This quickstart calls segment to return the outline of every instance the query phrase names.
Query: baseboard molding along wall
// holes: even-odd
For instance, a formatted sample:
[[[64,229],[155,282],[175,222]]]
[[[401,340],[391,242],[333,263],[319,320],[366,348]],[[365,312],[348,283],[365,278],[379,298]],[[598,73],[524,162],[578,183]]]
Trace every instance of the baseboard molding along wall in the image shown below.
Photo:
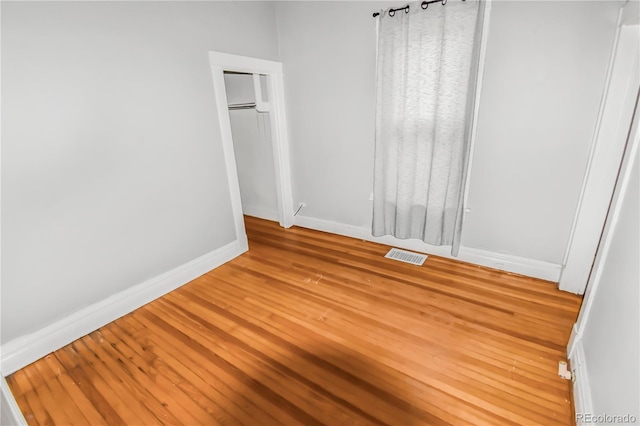
[[[271,210],[249,206],[242,205],[243,214],[245,215],[262,219],[278,222],[279,218],[278,217],[278,210]]]
[[[248,249],[245,239],[239,239],[147,281],[134,286],[74,313],[31,334],[10,341],[1,346],[2,378],[70,343],[156,299],[242,254]]]
[[[588,376],[587,366],[583,346],[581,340],[577,340],[574,344],[574,349],[569,357],[571,370],[574,378],[573,387],[573,394],[576,417],[576,423],[578,426],[586,424],[581,418],[581,414],[590,414],[594,412],[591,396],[591,391]]]
[[[558,282],[561,270],[561,265],[515,256],[466,247],[460,247],[459,257],[452,257],[450,246],[431,246],[417,239],[403,240],[390,236],[374,237],[369,228],[348,225],[326,220],[302,216],[295,216],[294,224],[301,227],[332,233],[414,251],[443,257],[501,270],[550,281]]]

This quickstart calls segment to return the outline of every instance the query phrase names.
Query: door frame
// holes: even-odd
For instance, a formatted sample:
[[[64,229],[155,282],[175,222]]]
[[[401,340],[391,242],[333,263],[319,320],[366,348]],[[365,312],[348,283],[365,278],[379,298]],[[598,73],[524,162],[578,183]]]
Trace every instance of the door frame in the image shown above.
[[[247,243],[233,141],[224,76],[225,71],[266,75],[268,95],[269,96],[271,137],[274,163],[279,224],[286,229],[293,225],[293,203],[290,164],[289,141],[288,142],[282,63],[273,61],[212,51],[209,51],[209,59],[213,80],[215,100],[220,128],[220,135],[222,142],[235,227],[237,238],[246,247]]]
[[[621,25],[624,7],[618,16],[618,26],[607,74],[605,90],[602,98],[591,150],[573,223],[563,262],[563,267],[559,281],[559,289],[578,294],[584,294],[601,237],[621,163],[634,110],[639,86],[639,58],[637,52],[640,42],[638,25]]]

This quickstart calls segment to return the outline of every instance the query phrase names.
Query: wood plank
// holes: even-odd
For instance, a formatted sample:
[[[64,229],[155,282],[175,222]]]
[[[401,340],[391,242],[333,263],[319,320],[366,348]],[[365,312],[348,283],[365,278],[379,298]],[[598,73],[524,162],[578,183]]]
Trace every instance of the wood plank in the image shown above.
[[[214,424],[220,424],[201,407],[194,403],[192,399],[187,397],[166,374],[160,374],[156,365],[145,364],[141,366],[134,363],[130,357],[125,357],[114,351],[107,352],[104,347],[111,348],[108,342],[103,339],[101,331],[96,331],[82,339],[87,348],[99,359],[103,361],[105,369],[119,376],[123,373],[131,378],[130,383],[136,385],[121,388],[141,401],[147,412],[153,413],[153,417],[147,417],[146,422],[156,422],[165,420],[164,416],[158,415],[165,412],[165,407],[171,404],[175,404],[174,411],[178,413],[180,420],[186,423],[201,424],[207,422]]]
[[[268,404],[263,406],[263,401],[260,394],[250,387],[245,386],[240,380],[208,361],[207,357],[202,357],[196,352],[184,351],[180,345],[175,345],[173,341],[164,339],[159,335],[154,333],[131,316],[127,316],[116,321],[117,325],[122,326],[120,336],[127,335],[133,337],[139,333],[143,334],[147,342],[154,344],[153,351],[165,361],[176,369],[182,371],[187,370],[191,373],[196,375],[206,382],[213,389],[209,391],[221,396],[215,396],[216,400],[226,399],[228,401],[225,405],[227,411],[235,414],[240,419],[244,416],[250,416],[253,420],[247,420],[244,424],[273,424],[277,423],[274,410]]]
[[[449,382],[460,383],[461,378],[455,365],[445,365],[435,362],[437,359],[431,359],[428,367],[421,367],[416,357],[404,356],[394,356],[393,351],[376,344],[372,345],[366,341],[358,339],[356,336],[350,336],[348,340],[359,347],[361,352],[390,366],[400,371],[408,371],[413,364],[414,375],[419,369],[423,370],[421,374],[426,374],[425,368],[429,371],[425,379],[429,381],[433,384],[437,381],[437,386],[452,391]],[[464,391],[461,386],[457,389],[456,396],[467,401],[475,400],[475,396],[473,390],[483,393],[486,400],[490,399],[490,394],[496,394],[483,383],[476,383],[467,376],[464,379]],[[512,399],[512,395],[503,391],[502,398],[508,400]],[[305,319],[298,318],[298,324],[305,326]],[[305,369],[309,375],[313,367],[306,365]],[[323,324],[314,329],[318,332],[322,332],[321,329],[325,324]],[[236,316],[235,323],[243,323],[240,318]],[[406,344],[407,352],[413,352],[409,345]],[[216,307],[208,306],[210,312],[214,311]],[[548,423],[540,417],[540,424]],[[514,419],[514,421],[522,423],[524,419]],[[245,322],[243,328],[250,327]],[[279,308],[271,306],[272,311]],[[221,318],[216,318],[216,322],[220,322]],[[354,381],[357,379],[353,376],[350,380]],[[444,374],[439,373],[441,370],[447,372]],[[537,411],[540,407],[532,407]],[[262,330],[263,335],[266,332]],[[433,423],[432,419],[429,423]]]
[[[191,407],[178,406],[174,409],[169,407],[177,401],[181,401],[186,397],[197,401],[199,406],[196,410],[202,415],[203,408],[207,413],[204,417],[211,415],[216,418],[215,402],[192,390],[190,384],[183,385],[184,379],[177,374],[171,367],[166,364],[164,357],[148,356],[149,352],[142,348],[135,340],[129,339],[126,333],[115,334],[112,330],[116,327],[110,326],[104,328],[98,332],[101,338],[106,338],[119,353],[121,357],[130,360],[132,364],[132,373],[141,384],[149,391],[150,397],[146,402],[152,409],[153,413],[165,423],[178,424],[189,418],[193,421],[197,421],[190,413]],[[180,417],[175,416],[172,411],[176,412]]]
[[[326,393],[323,389],[292,370],[289,366],[279,362],[268,351],[262,352],[255,349],[210,323],[206,323],[206,333],[201,333],[198,324],[204,324],[193,312],[191,307],[189,314],[182,310],[172,310],[171,306],[177,305],[168,305],[165,311],[169,314],[164,320],[171,321],[178,321],[182,324],[192,337],[197,335],[198,340],[215,350],[217,354],[244,371],[252,371],[257,372],[253,377],[278,393],[283,393],[293,385],[299,390],[287,396],[287,400],[307,413],[313,413],[317,420],[324,424],[334,424],[349,421],[359,424],[369,424],[376,422],[375,418],[360,410],[349,410],[335,404],[336,399]],[[210,340],[211,332],[216,337],[215,341]],[[210,346],[221,341],[222,345]],[[344,405],[343,400],[338,401]]]
[[[380,375],[381,365],[371,368],[371,360],[348,350],[338,351],[335,343],[289,322],[271,329],[264,323],[259,329],[246,324],[233,330],[233,334],[245,337],[246,343],[269,353],[273,361],[290,366],[311,379],[352,406],[361,404],[365,407],[370,407],[365,398],[358,394],[359,389],[349,386],[356,382],[360,383],[359,387],[379,395],[385,393],[383,400],[396,400],[396,404],[404,405],[402,401],[397,401],[396,395],[411,393],[414,397],[424,390],[411,386],[412,379],[406,375],[401,383],[394,379],[396,374]],[[432,405],[428,413],[433,413],[435,417],[425,413],[417,413],[428,418],[428,423],[433,424],[438,423],[438,417],[458,425],[462,419]],[[311,353],[305,352],[299,347],[286,343],[292,336],[280,330],[290,330],[299,340],[308,336],[309,342],[322,348]],[[225,322],[224,316],[214,319],[217,325]],[[243,318],[251,317],[251,312],[244,312]],[[456,406],[456,401],[449,401],[448,407]],[[270,319],[276,319],[277,315],[271,314]],[[423,400],[428,403],[433,395]],[[270,334],[269,329],[279,335]],[[197,310],[192,306],[190,312]],[[339,380],[347,376],[346,381]],[[345,368],[341,368],[345,364],[349,365]],[[365,376],[369,380],[361,380]],[[322,358],[317,357],[321,352]],[[406,410],[411,407],[403,406]],[[257,310],[256,305],[251,308]],[[258,332],[252,333],[252,329]],[[282,340],[277,336],[283,336]],[[294,372],[289,376],[295,376]],[[440,401],[443,395],[439,395]]]
[[[106,399],[100,391],[100,389],[104,389],[100,379],[94,376],[93,372],[83,364],[77,363],[69,354],[70,347],[66,347],[61,350],[56,351],[54,355],[56,359],[65,369],[65,371],[79,388],[109,425],[124,425],[125,421],[118,413],[118,408],[121,403],[119,399],[114,398],[110,398],[108,393]]]
[[[464,377],[474,377],[493,383],[494,387],[507,390],[512,393],[525,395],[532,400],[538,400],[540,404],[548,405],[549,401],[542,398],[538,399],[535,393],[539,388],[540,382],[536,382],[533,386],[526,386],[512,379],[511,374],[515,369],[513,365],[508,365],[509,371],[503,370],[502,375],[486,378],[486,370],[469,368],[476,364],[476,359],[466,364],[458,355],[455,360],[456,368],[454,372],[462,372]],[[269,322],[275,324],[272,328],[261,324],[258,333],[263,334],[270,332],[277,333],[285,339],[292,338],[285,333],[281,333],[280,330],[296,330],[299,336],[307,330],[281,317],[272,314]],[[228,312],[236,313],[243,318],[250,320],[253,312],[259,312],[260,306],[252,305],[243,310],[233,310],[226,308]],[[416,369],[424,359],[420,354],[414,357],[404,357],[401,364],[405,367],[411,363],[416,363]],[[313,336],[313,340],[319,340],[323,339],[322,331],[316,331]],[[430,365],[441,365],[437,357],[430,358]],[[207,310],[212,318],[216,315],[213,312],[215,308],[208,306]],[[330,340],[326,338],[323,342],[323,347],[331,347]],[[362,353],[366,342],[359,342],[353,341],[358,344]],[[245,331],[252,326],[244,324],[239,330]],[[222,323],[225,318],[216,318],[216,324]],[[414,351],[408,350],[414,354],[419,354],[418,349]],[[191,307],[190,312],[195,313],[196,309]],[[450,367],[442,366],[443,371]],[[254,336],[250,339],[256,339],[260,336]],[[350,340],[357,339],[354,335]],[[212,292],[212,287],[207,290]],[[220,298],[225,297],[219,294]],[[231,290],[226,289],[229,293]],[[443,352],[443,356],[447,355]]]
[[[24,394],[24,400],[18,397],[18,403],[20,408],[25,416],[25,420],[27,420],[28,424],[51,425],[55,424],[51,417],[44,406],[40,397],[36,394],[35,390],[30,390]]]
[[[54,356],[49,355],[44,358],[46,363],[48,364],[53,371],[58,371],[57,379],[60,383],[60,385],[69,396],[70,401],[74,403],[86,418],[88,423],[92,425],[108,425],[107,421],[98,411],[91,401],[87,397],[76,383],[69,376],[64,370],[64,368],[57,358]]]
[[[215,369],[222,371],[224,376],[230,376],[227,380],[239,382],[244,389],[253,394],[254,401],[273,416],[279,424],[302,424],[305,420],[314,425],[315,421],[303,412],[290,404],[283,398],[266,387],[246,372],[239,369],[234,365],[226,360],[221,358],[214,352],[180,331],[167,326],[166,322],[152,314],[137,311],[135,319],[151,330],[154,337],[163,340],[173,346],[184,349],[199,362],[205,364],[212,364]]]
[[[430,255],[422,268],[383,258],[389,247],[301,228],[281,229],[277,224],[254,218],[245,218],[250,251],[186,285],[14,373],[6,379],[29,424],[247,424],[351,424],[437,424],[574,425],[569,382],[556,377],[557,362],[566,357],[565,348],[582,299],[555,289],[556,284]]]
[[[70,397],[68,393],[57,379],[58,378],[55,371],[51,369],[47,359],[52,355],[48,355],[42,360],[45,362],[40,362],[33,364],[36,368],[44,377],[48,377],[46,384],[40,387],[48,387],[51,394],[56,397],[52,400],[52,405],[47,406],[48,412],[63,410],[70,424],[90,424],[90,422],[81,409],[76,404],[76,399]]]
[[[23,368],[22,369],[9,376],[6,377],[7,382],[15,397],[17,398],[23,395],[27,392],[33,389]]]
[[[82,343],[84,338],[76,341],[62,349],[64,354],[76,362],[81,368],[90,382],[101,395],[100,402],[106,401],[122,420],[122,424],[152,424],[156,423],[141,403],[141,399],[137,392],[130,390],[138,386],[137,382],[132,382],[117,370],[111,371],[103,365],[99,359]]]

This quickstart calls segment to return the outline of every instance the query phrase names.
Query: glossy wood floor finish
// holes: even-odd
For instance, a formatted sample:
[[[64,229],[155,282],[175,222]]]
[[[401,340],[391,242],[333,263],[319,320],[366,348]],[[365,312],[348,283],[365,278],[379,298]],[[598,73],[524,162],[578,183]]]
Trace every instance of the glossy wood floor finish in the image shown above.
[[[557,291],[554,284],[430,256],[422,268],[382,258],[389,247],[299,228],[283,229],[270,222],[246,218],[251,251],[200,278],[28,366],[7,378],[29,424],[128,425],[175,424],[317,425],[540,424],[573,424],[569,383],[557,378],[557,362],[565,358],[565,347],[579,308],[580,298]]]

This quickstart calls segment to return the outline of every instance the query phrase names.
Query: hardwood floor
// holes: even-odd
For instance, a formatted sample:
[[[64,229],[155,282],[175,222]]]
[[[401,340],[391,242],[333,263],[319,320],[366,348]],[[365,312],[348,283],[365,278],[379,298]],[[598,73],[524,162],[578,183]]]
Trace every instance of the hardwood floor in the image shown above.
[[[560,292],[551,283],[430,256],[421,268],[382,258],[389,247],[299,228],[285,230],[272,223],[247,217],[250,251],[200,278],[28,366],[7,378],[10,386],[29,424],[128,425],[158,424],[337,425],[515,424],[526,425],[573,424],[569,382],[557,378],[557,362],[565,358],[565,347],[580,305],[580,297]]]

